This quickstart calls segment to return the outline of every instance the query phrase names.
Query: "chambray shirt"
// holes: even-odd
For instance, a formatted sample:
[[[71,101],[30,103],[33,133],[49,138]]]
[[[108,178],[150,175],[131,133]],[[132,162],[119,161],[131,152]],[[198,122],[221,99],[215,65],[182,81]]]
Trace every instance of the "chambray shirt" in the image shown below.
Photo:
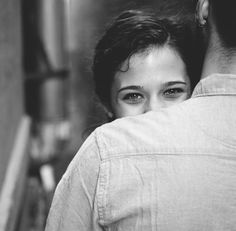
[[[67,169],[56,190],[47,223],[46,231],[99,231],[104,230],[117,231],[221,231],[236,230],[236,76],[216,74],[201,80],[195,89],[192,98],[180,104],[155,112],[150,112],[139,116],[120,119],[100,127],[87,139]]]

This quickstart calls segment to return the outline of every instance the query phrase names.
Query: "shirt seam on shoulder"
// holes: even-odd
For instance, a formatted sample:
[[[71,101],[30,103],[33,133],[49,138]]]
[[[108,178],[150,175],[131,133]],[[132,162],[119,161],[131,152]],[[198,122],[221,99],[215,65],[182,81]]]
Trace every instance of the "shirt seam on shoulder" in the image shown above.
[[[105,210],[104,206],[106,205],[106,200],[105,196],[106,192],[106,175],[105,170],[107,169],[102,169],[100,164],[99,175],[99,180],[98,184],[99,186],[99,190],[97,194],[97,202],[98,212],[98,216],[100,223],[100,224],[105,225]]]
[[[97,133],[98,132],[98,128],[97,131],[96,129],[94,133],[96,145],[98,148],[98,153],[100,160],[101,162],[102,160],[102,155],[101,157],[102,147],[100,145],[101,142],[99,137]]]
[[[99,223],[102,225],[106,224],[105,223],[105,209],[103,205],[107,203],[105,202],[106,184],[106,177],[105,168],[104,170],[101,166],[102,160],[103,159],[101,155],[102,150],[103,150],[101,146],[102,140],[101,142],[101,137],[98,135],[99,129],[96,129],[95,133],[94,131],[95,137],[95,141],[98,148],[99,156],[101,163],[100,161],[99,167],[98,184],[97,182],[98,187],[97,194],[97,203],[98,215]]]

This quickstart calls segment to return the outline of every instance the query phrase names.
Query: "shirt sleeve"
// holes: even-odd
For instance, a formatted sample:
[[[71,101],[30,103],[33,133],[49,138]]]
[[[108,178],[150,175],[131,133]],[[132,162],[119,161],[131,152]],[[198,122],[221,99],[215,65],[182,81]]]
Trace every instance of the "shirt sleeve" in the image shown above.
[[[100,162],[99,151],[94,132],[84,143],[70,164],[67,170],[58,185],[56,189],[48,217],[45,231],[90,231],[94,230],[99,231],[103,230],[98,223],[98,214],[96,205],[94,201],[95,201],[96,190],[99,172],[99,166]]]

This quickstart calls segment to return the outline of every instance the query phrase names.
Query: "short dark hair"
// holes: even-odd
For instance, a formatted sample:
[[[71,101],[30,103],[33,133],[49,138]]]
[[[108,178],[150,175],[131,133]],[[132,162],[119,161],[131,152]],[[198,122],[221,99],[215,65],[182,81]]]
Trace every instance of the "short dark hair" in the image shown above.
[[[213,15],[217,30],[221,39],[223,43],[226,47],[231,48],[236,47],[236,0],[224,0],[226,1],[220,0],[209,0]]]
[[[197,62],[194,50],[196,47],[194,42],[195,38],[191,29],[190,26],[182,22],[178,22],[169,18],[159,18],[153,13],[149,11],[129,10],[130,11],[125,11],[119,15],[107,30],[95,48],[95,53],[93,65],[93,73],[95,85],[95,90],[102,103],[110,107],[110,102],[111,88],[115,73],[120,69],[121,65],[125,60],[130,58],[132,55],[145,50],[150,47],[154,47],[155,46],[160,47],[167,45],[174,48],[179,54],[185,63],[187,68],[188,73],[191,78],[190,80],[193,86],[198,82],[200,75],[200,67],[196,64]]]

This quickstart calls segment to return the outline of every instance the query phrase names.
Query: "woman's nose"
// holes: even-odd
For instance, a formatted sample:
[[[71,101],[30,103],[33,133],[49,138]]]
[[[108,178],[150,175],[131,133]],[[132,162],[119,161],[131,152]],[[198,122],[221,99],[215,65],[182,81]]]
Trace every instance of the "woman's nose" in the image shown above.
[[[147,101],[145,105],[145,110],[144,108],[145,112],[144,110],[145,113],[149,111],[156,111],[165,106],[163,105],[162,104],[158,99],[151,99]]]

